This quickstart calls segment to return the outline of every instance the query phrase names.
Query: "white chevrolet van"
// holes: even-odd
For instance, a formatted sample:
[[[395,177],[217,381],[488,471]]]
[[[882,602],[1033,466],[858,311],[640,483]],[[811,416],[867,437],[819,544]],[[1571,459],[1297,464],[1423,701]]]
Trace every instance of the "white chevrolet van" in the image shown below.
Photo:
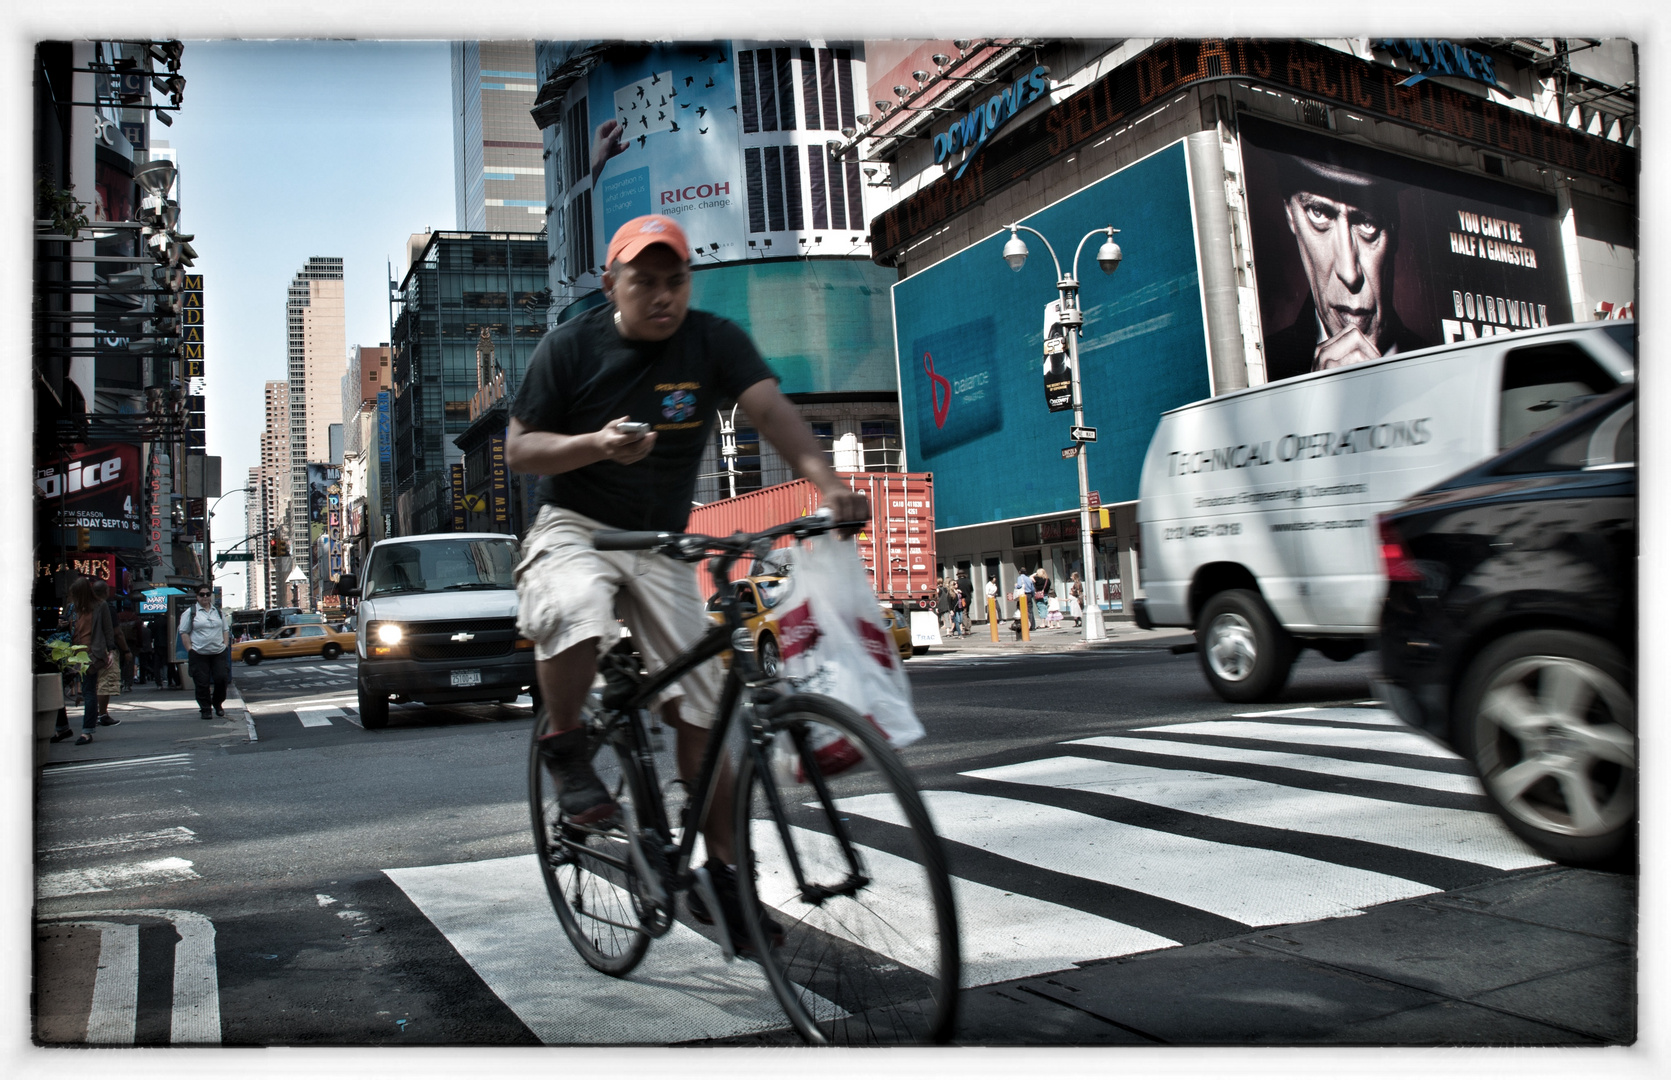
[[[1144,461],[1139,494],[1139,574],[1145,595],[1133,605],[1139,625],[1194,628],[1203,672],[1218,695],[1236,703],[1266,699],[1284,686],[1296,653],[1306,646],[1341,661],[1366,648],[1376,631],[1386,586],[1379,558],[1376,515],[1553,422],[1581,402],[1635,378],[1635,325],[1613,320],[1514,333],[1401,354],[1364,364],[1305,375],[1193,403],[1163,414]]]
[[[509,702],[535,685],[533,642],[522,638],[517,628],[518,599],[513,575],[521,553],[516,536],[487,533],[445,533],[397,537],[380,541],[369,552],[358,579],[345,574],[338,593],[360,596],[357,631],[359,720],[366,729],[383,728],[387,724],[390,698],[433,704],[488,701]]]

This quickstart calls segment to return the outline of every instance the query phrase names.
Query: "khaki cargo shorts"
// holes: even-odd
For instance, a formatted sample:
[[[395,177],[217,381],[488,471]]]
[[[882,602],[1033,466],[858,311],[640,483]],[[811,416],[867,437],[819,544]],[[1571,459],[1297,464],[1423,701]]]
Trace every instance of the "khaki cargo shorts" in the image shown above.
[[[535,642],[535,660],[544,661],[588,639],[596,639],[600,655],[620,640],[618,618],[625,621],[649,672],[655,672],[705,634],[711,625],[698,592],[694,567],[651,551],[598,551],[592,544],[592,533],[609,527],[576,512],[544,506],[523,543],[524,556],[515,572],[519,601],[519,632]],[[657,705],[683,697],[680,719],[702,728],[712,727],[724,670],[716,657],[683,676],[656,698]]]

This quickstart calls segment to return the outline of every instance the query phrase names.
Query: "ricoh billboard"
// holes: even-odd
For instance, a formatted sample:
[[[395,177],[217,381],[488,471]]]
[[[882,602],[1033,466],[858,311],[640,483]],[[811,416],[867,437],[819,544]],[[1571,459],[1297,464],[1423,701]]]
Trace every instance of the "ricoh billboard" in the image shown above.
[[[1270,381],[1419,348],[1568,322],[1572,317],[1555,202],[1550,196],[1369,149],[1317,134],[1243,117],[1240,129],[1267,375]]]
[[[723,41],[611,47],[566,99],[563,123],[576,127],[561,138],[564,155],[586,159],[564,163],[564,228],[575,227],[577,208],[589,207],[592,244],[568,243],[567,271],[581,277],[591,268],[576,263],[601,259],[616,228],[638,215],[664,214],[679,222],[692,246],[695,267],[776,257],[869,255],[865,181],[858,160],[832,161],[825,144],[869,109],[860,100],[865,82],[862,49],[832,44],[809,46]]]

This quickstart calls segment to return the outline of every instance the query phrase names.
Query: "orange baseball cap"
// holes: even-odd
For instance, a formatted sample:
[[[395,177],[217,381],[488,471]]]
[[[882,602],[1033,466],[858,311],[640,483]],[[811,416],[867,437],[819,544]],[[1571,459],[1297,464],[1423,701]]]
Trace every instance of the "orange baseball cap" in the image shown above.
[[[617,230],[610,242],[604,266],[607,270],[618,261],[630,262],[647,247],[656,244],[666,245],[681,258],[688,261],[690,254],[687,238],[678,224],[668,217],[660,215],[645,215],[630,220]]]

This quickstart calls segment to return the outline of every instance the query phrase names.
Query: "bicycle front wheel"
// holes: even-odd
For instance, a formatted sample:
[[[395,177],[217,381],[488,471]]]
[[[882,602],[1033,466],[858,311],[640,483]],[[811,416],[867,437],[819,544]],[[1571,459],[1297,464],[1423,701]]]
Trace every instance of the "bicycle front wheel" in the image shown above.
[[[539,739],[547,727],[543,711],[536,718],[528,768],[533,832],[538,862],[551,902],[568,938],[589,966],[618,978],[631,972],[645,955],[650,939],[645,924],[645,908],[638,896],[641,884],[633,859],[633,839],[627,830],[635,828],[642,785],[623,731],[599,725],[590,703],[584,717],[594,752],[593,767],[622,810],[614,820],[582,827],[567,822],[560,811],[555,784],[541,761]]]
[[[793,760],[773,768],[760,744],[751,743],[739,771],[736,825],[741,907],[769,982],[796,1030],[810,1044],[942,1043],[951,1037],[956,1015],[960,962],[957,921],[943,847],[907,769],[873,726],[845,705],[817,695],[797,695],[784,702],[766,728],[775,743],[792,750]],[[823,746],[831,735],[845,742],[846,751]],[[857,762],[837,772],[843,759]]]

